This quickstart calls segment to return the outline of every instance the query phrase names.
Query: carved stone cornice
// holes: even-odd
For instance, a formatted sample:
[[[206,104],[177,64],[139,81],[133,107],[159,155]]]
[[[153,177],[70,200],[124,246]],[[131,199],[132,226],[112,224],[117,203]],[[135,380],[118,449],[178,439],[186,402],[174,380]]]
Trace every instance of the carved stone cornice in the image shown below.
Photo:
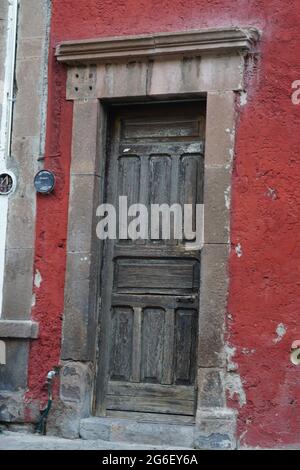
[[[243,53],[249,51],[259,39],[259,32],[254,28],[229,28],[225,29],[207,29],[195,31],[189,31],[173,33],[166,33],[138,36],[126,36],[106,38],[82,40],[66,41],[59,44],[56,49],[56,55],[59,62],[70,64],[92,63],[92,64],[110,61],[125,61],[138,59],[177,55],[190,56],[208,54],[231,53]]]

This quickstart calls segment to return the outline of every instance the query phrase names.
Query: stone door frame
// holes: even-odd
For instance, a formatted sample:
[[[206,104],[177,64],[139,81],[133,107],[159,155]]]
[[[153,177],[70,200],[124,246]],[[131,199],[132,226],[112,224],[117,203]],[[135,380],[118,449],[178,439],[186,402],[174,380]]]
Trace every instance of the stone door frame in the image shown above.
[[[225,445],[234,446],[236,419],[234,411],[226,407],[226,392],[225,387],[226,363],[224,338],[228,285],[227,264],[230,248],[230,203],[231,175],[235,144],[236,94],[244,90],[243,80],[246,57],[260,37],[256,29],[231,28],[224,29],[113,38],[94,40],[69,41],[61,43],[56,50],[57,61],[68,66],[67,99],[73,101],[73,123],[66,280],[62,348],[62,365],[60,393],[61,404],[67,412],[62,414],[62,421],[72,421],[75,434],[81,418],[92,415],[95,368],[97,361],[97,337],[99,304],[98,287],[101,247],[96,237],[96,208],[100,204],[103,187],[103,167],[105,158],[106,114],[107,102],[136,101],[205,98],[207,102],[204,187],[205,225],[201,267],[198,355],[198,401],[196,419],[196,445],[201,447],[210,436],[221,435]]]

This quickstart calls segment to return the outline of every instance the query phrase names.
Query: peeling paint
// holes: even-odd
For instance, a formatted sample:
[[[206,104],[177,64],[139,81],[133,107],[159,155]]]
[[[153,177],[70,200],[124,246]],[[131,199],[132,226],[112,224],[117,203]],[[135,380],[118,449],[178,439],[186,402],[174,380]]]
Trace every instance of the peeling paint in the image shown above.
[[[40,270],[36,270],[35,276],[34,279],[34,286],[39,289],[41,285],[42,281],[42,277],[39,271]]]
[[[224,349],[226,357],[227,369],[230,373],[230,371],[235,371],[238,369],[238,365],[232,360],[235,355],[236,351],[236,348],[231,346],[230,344],[226,344]]]
[[[237,396],[239,404],[240,407],[244,406],[247,402],[245,393],[240,375],[236,373],[230,373],[226,375],[226,390],[228,391],[230,399],[234,399],[235,396]]]
[[[243,91],[241,92],[240,93],[240,105],[241,107],[246,105],[247,103],[247,92]]]
[[[276,344],[280,342],[286,333],[287,330],[283,323],[279,323],[276,329],[277,338],[273,339],[273,344],[274,342]]]
[[[273,200],[277,199],[277,193],[275,189],[270,187],[268,187],[266,195]]]
[[[224,192],[225,204],[226,207],[229,211],[230,207],[230,195],[231,189],[229,185]]]
[[[241,245],[242,244],[238,243],[235,248],[235,252],[236,252],[238,258],[242,257],[243,254]]]
[[[31,306],[32,308],[35,307],[36,303],[36,296],[34,293],[32,296]]]
[[[242,354],[247,355],[251,355],[255,353],[257,351],[254,349],[242,348],[242,351],[241,349]]]
[[[248,430],[246,429],[245,431],[241,433],[239,440],[241,443],[242,441],[246,434],[247,434]]]

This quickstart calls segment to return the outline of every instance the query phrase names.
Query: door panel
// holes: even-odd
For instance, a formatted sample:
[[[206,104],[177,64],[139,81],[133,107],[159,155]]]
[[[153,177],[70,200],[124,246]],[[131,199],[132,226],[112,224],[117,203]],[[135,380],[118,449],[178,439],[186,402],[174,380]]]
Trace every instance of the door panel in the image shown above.
[[[107,410],[113,410],[134,411],[150,413],[164,413],[168,414],[193,415],[195,406],[194,389],[191,387],[178,386],[174,387],[170,386],[145,383],[128,383],[111,381],[108,386],[107,401]]]
[[[193,309],[176,309],[176,318],[175,335],[176,339],[175,358],[175,377],[174,382],[177,384],[185,384],[187,385],[193,383],[195,376],[195,365],[196,342],[197,320],[197,311]]]
[[[118,160],[118,191],[120,195],[126,195],[128,199],[128,205],[134,204],[139,202],[140,188],[140,180],[141,164],[139,156],[121,156]]]
[[[157,307],[148,307],[142,310],[142,335],[141,339],[142,343],[141,362],[141,375],[140,379],[142,382],[153,383],[162,383],[162,377],[163,355],[165,331],[165,313],[164,309]]]
[[[112,334],[110,362],[110,375],[113,380],[121,380],[130,381],[132,374],[132,357],[133,335],[133,328],[134,312],[132,307],[114,307],[112,310]]]
[[[179,293],[187,293],[191,292],[197,288],[199,281],[199,265],[198,261],[192,259],[168,258],[124,258],[115,258],[114,291],[120,292],[145,293],[153,292],[158,293],[174,294]]]
[[[198,317],[200,264],[200,253],[186,249],[185,240],[164,239],[162,229],[157,236],[143,240],[106,240],[104,248],[104,258],[101,281],[102,288],[101,303],[102,341],[109,336],[109,352],[108,367],[104,365],[100,347],[99,374],[107,373],[108,381],[98,381],[106,390],[103,408],[103,391],[98,391],[97,410],[115,410],[194,415],[196,401],[196,388],[195,384]],[[106,167],[106,201],[118,207],[118,196],[128,196],[128,205],[139,202],[147,205],[149,212],[152,204],[193,204],[202,203],[203,191],[203,163],[205,112],[202,102],[168,105],[138,105],[130,107],[117,107],[112,111],[110,121],[109,145]]]
[[[171,156],[167,155],[150,155],[149,162],[150,172],[149,204],[161,204],[165,203],[170,204],[171,200],[171,173],[172,165]]]

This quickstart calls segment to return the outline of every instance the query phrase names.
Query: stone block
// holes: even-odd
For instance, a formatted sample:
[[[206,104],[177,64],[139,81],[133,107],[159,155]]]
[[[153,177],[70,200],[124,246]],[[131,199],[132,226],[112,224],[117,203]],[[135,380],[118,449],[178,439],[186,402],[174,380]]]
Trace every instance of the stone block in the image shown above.
[[[225,394],[224,375],[225,373],[223,369],[203,368],[199,368],[197,376],[198,386],[198,398],[197,403],[199,408],[207,408],[224,407],[226,399]]]
[[[99,108],[99,104],[98,100],[89,100],[79,101],[80,100],[74,102],[73,120],[73,128],[71,174],[99,174],[99,166],[100,160],[97,151],[97,138],[100,126],[98,120]]]
[[[1,2],[0,5],[0,17],[1,21],[5,21],[7,19],[8,7],[8,2]],[[0,34],[2,33],[2,29],[4,29],[6,28],[3,28],[1,22],[0,30]]]
[[[13,250],[6,250],[4,285],[5,287],[3,297],[3,317],[1,318],[15,320],[20,319],[25,320],[30,319],[32,298],[33,258],[33,249],[15,249]]]
[[[96,298],[98,285],[99,255],[99,242],[96,236],[96,219],[93,206],[94,188],[95,178],[91,176],[74,176],[74,196],[71,201],[69,224],[69,240],[67,262],[67,270],[65,288],[65,304],[63,328],[62,357],[67,359],[82,360],[89,360],[94,358],[95,339],[97,326],[96,321]],[[90,183],[89,191],[79,190],[85,185]],[[99,179],[96,179],[96,187],[99,188]],[[75,186],[79,191],[79,195],[76,191]],[[85,247],[85,251],[79,251]],[[83,193],[83,198],[79,197]]]
[[[69,439],[75,439],[79,437],[80,419],[80,406],[76,403],[69,402],[67,403],[60,400],[55,400],[49,413],[46,427],[46,431],[47,435],[51,436],[62,437]]]
[[[24,404],[24,395],[27,390],[19,390],[15,392],[8,390],[0,390],[0,422],[9,423],[20,423],[26,420],[28,422],[36,422],[39,416],[40,416],[38,403],[35,401],[28,403]]]
[[[109,418],[88,418],[81,420],[80,428],[80,436],[84,439],[100,439],[115,442],[124,442],[140,444],[155,445],[161,445],[187,447],[192,447],[194,428],[193,426],[179,425],[156,423],[148,423],[125,419]]]
[[[196,93],[203,93],[213,91],[240,90],[242,82],[241,65],[243,59],[239,56],[233,56],[221,55],[219,56],[208,56],[184,58],[155,59],[151,68],[149,68],[147,94],[151,96]]]
[[[4,390],[14,392],[16,392],[21,389],[26,389],[27,383],[27,362],[29,349],[29,345],[28,341],[15,340],[11,339],[5,340],[6,348],[6,365],[0,365],[0,390]]]
[[[47,435],[53,435],[71,439],[78,438],[79,434],[80,420],[90,415],[92,403],[92,386],[94,373],[92,363],[84,363],[67,361],[62,363],[62,368],[60,372],[60,399],[54,400],[52,408],[50,412],[47,424]]]
[[[206,90],[207,92],[214,91],[235,91],[243,89],[243,81],[244,57],[239,54],[233,55],[221,54],[219,55],[207,55],[202,57],[199,81],[201,84],[201,90]]]
[[[38,336],[38,323],[30,321],[12,320],[6,320],[0,319],[0,338],[20,338],[27,339],[32,338],[36,339]]]
[[[43,57],[43,50],[44,42],[43,42],[41,37],[36,37],[38,38],[24,38],[19,40],[18,43],[18,60],[38,59]]]
[[[93,359],[96,338],[97,322],[96,299],[98,283],[98,271],[97,254],[87,253],[68,253],[67,264],[67,271],[65,287],[65,303],[63,329],[62,348],[62,358],[87,361]],[[73,339],[76,338],[76,343]]]
[[[220,167],[205,167],[204,194],[204,242],[207,244],[228,244],[230,241],[230,209],[231,187],[231,174],[230,170]]]
[[[12,160],[13,165],[11,169],[14,171],[17,177],[17,185],[16,190],[9,198],[8,222],[7,233],[7,248],[11,249],[22,248],[33,248],[35,240],[35,225],[33,222],[35,218],[36,204],[36,195],[33,184],[33,177],[39,167],[37,162],[37,158],[39,153],[39,136],[14,138],[12,145]]]
[[[40,59],[17,60],[16,65],[16,78],[18,85],[18,89],[14,109],[14,137],[33,136],[38,136],[40,133],[40,125],[41,121],[40,110],[40,93],[42,86],[41,82],[42,78],[41,62]],[[26,119],[24,119],[24,115],[26,115]]]
[[[100,64],[97,69],[97,73],[98,77],[97,82],[97,96],[100,98],[114,98],[138,96],[145,96],[147,84],[148,62],[133,60],[133,61],[122,63]]]
[[[94,354],[93,350],[95,346],[96,324],[92,305],[89,304],[90,294],[90,284],[89,280],[74,280],[66,283],[63,329],[62,348],[62,359],[84,360],[83,361],[92,359]]]
[[[72,280],[80,281],[89,280],[93,281],[96,275],[98,266],[95,260],[97,253],[93,252],[68,252],[67,257],[67,278],[71,284]]]
[[[92,393],[92,389],[94,373],[91,363],[84,363],[68,361],[63,363],[60,375],[60,396],[63,401],[77,403],[81,405],[81,417],[87,416],[91,413]]]
[[[198,357],[198,363],[199,367],[223,367],[225,364],[224,351],[224,327],[226,308],[228,285],[227,264],[229,253],[229,247],[226,245],[204,245],[201,256],[201,282],[200,299]]]
[[[33,424],[10,424],[8,427],[9,432],[12,432],[26,434],[33,434],[35,429]]]
[[[73,68],[68,71],[67,82],[66,96],[68,100],[83,100],[92,99],[97,97],[97,90],[96,86],[97,82],[97,70],[96,66],[90,65],[85,65],[79,66]]]
[[[92,175],[72,175],[70,185],[69,219],[68,232],[68,252],[90,252],[91,250],[92,239],[96,239],[96,211],[100,197],[100,183],[99,178]]]
[[[231,450],[236,448],[236,414],[234,410],[223,408],[211,408],[205,409],[206,408],[197,410],[194,438],[194,446],[196,449],[217,450]]]
[[[230,169],[232,166],[234,147],[235,108],[235,96],[233,92],[230,91],[226,92],[214,92],[208,93],[207,100],[206,140],[205,145],[205,163],[206,167],[212,167],[219,166]]]
[[[21,422],[24,418],[23,395],[24,392],[13,393],[8,391],[0,391],[0,421],[8,423],[15,422]],[[1,388],[3,386],[1,383]]]
[[[32,0],[22,0],[20,4],[19,18],[19,30],[18,34],[20,38],[44,37],[46,25],[47,19],[47,0],[35,0],[34,6],[34,10],[33,12]]]

